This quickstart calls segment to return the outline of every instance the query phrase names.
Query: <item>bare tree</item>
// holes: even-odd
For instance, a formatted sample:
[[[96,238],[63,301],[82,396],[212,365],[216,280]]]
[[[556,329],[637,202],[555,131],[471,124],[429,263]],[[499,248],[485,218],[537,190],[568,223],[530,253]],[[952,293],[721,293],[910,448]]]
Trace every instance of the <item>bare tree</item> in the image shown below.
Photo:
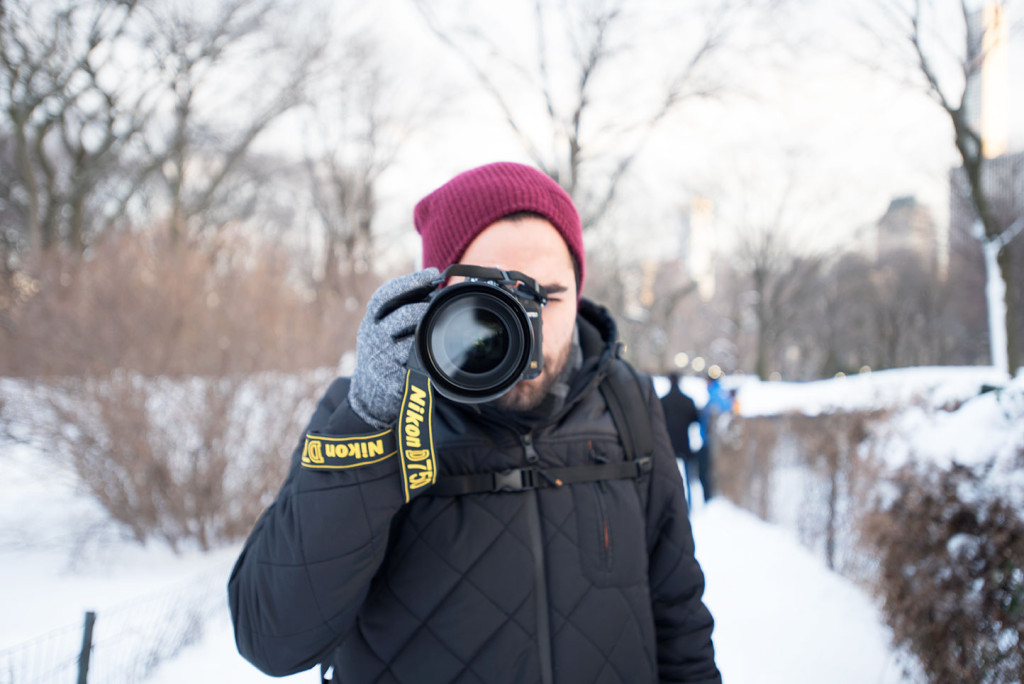
[[[97,0],[93,2],[6,0],[0,4],[0,100],[4,108],[3,127],[13,142],[10,200],[18,209],[21,238],[7,238],[24,248],[31,243],[46,251],[61,241],[80,251],[89,239],[90,230],[103,223],[104,205],[98,189],[105,183],[113,183],[124,148],[137,135],[152,106],[151,93],[137,81],[120,77],[128,27],[139,11],[138,0]]]
[[[918,75],[920,84],[947,116],[952,126],[954,143],[961,160],[967,198],[976,218],[975,237],[982,246],[986,262],[990,352],[992,364],[1009,372],[1021,365],[1013,284],[1013,261],[1008,247],[1024,230],[1024,211],[1018,206],[1005,210],[992,191],[989,168],[993,160],[986,154],[982,133],[972,110],[977,104],[971,102],[971,90],[979,80],[988,55],[1008,36],[999,36],[988,26],[979,29],[981,10],[966,0],[882,0],[877,6],[886,23],[878,32],[896,27],[903,39],[903,61]],[[990,2],[985,11],[1002,15],[1009,3]],[[1012,28],[1019,33],[1020,25]]]
[[[819,372],[822,377],[832,376],[841,371],[856,370],[869,363],[866,350],[872,336],[865,323],[866,319],[863,303],[867,294],[873,293],[870,277],[871,265],[863,255],[851,252],[842,255],[825,271],[820,308],[820,323],[817,334],[822,353]]]
[[[42,1],[8,0],[0,5],[0,99],[4,106],[3,131],[12,139],[13,187],[9,193],[22,218],[21,241],[45,250],[63,241],[77,250],[124,215],[131,200],[143,192],[162,197],[146,209],[167,212],[168,232],[176,238],[201,230],[204,223],[217,223],[214,206],[232,206],[225,220],[234,220],[251,205],[251,196],[239,196],[230,178],[252,146],[281,116],[302,102],[312,64],[327,39],[320,22],[301,23],[286,0],[226,0],[200,8],[182,2],[146,3],[139,0]]]
[[[712,70],[717,55],[724,50],[741,15],[758,2],[689,2],[685,8],[664,3],[629,3],[624,0],[559,2],[535,0],[531,16],[518,24],[490,21],[491,28],[500,23],[500,34],[489,33],[484,20],[474,20],[469,12],[442,18],[435,5],[424,0],[413,0],[430,29],[466,66],[491,102],[495,105],[533,163],[558,181],[580,207],[585,227],[597,224],[612,206],[622,181],[658,126],[690,99],[711,97],[723,90],[722,76]],[[671,48],[654,56],[642,50],[654,42]],[[640,28],[641,16],[661,26]],[[640,84],[658,84],[644,91]],[[672,21],[685,14],[686,22]]]
[[[814,303],[820,292],[820,276],[823,260],[820,256],[799,254],[785,237],[779,225],[745,231],[736,250],[738,272],[748,281],[750,295],[749,300],[755,331],[753,371],[761,378],[766,380],[782,356],[782,343],[788,337],[794,337],[793,329],[814,307]]]
[[[358,291],[362,276],[374,266],[377,219],[381,176],[392,168],[412,132],[423,128],[434,111],[430,95],[421,88],[411,88],[394,72],[385,56],[383,43],[365,30],[332,44],[323,57],[324,65],[316,85],[317,95],[306,111],[304,164],[313,212],[306,229],[309,233],[309,261],[317,266],[310,273],[318,299],[331,298],[347,290],[358,299],[369,294]]]
[[[660,372],[672,366],[672,357],[689,334],[689,319],[679,315],[684,304],[697,290],[697,283],[689,276],[679,259],[667,262],[645,262],[639,270],[640,277],[639,290],[630,298],[634,301],[628,307],[624,301],[616,302],[629,313],[619,321],[621,326],[620,335],[628,346],[631,360],[640,367],[650,372]]]
[[[922,262],[921,258],[911,250],[898,250],[882,256],[871,273],[871,284],[875,292],[867,298],[875,336],[875,358],[872,364],[875,368],[905,367],[919,365],[933,365],[941,361],[941,305],[947,287]]]
[[[148,171],[155,175],[166,196],[168,232],[174,242],[203,232],[212,223],[210,210],[219,202],[230,201],[238,208],[239,198],[224,192],[233,174],[256,140],[287,112],[306,101],[306,88],[315,62],[328,38],[316,21],[302,25],[302,37],[288,31],[291,5],[275,0],[228,0],[209,6],[209,16],[176,2],[153,8],[143,39],[161,66],[161,79],[166,89],[167,110],[160,126],[154,126],[146,136]],[[233,211],[229,219],[241,218]]]

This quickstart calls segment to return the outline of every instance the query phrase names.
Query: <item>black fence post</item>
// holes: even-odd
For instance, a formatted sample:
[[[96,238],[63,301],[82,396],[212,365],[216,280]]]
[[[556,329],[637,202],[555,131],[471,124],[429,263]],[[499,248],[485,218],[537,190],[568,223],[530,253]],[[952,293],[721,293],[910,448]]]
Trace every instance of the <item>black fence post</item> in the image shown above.
[[[87,680],[92,644],[93,629],[96,619],[96,613],[92,611],[88,611],[85,615],[85,619],[82,646],[78,661],[79,661],[79,667],[77,684],[87,684]]]

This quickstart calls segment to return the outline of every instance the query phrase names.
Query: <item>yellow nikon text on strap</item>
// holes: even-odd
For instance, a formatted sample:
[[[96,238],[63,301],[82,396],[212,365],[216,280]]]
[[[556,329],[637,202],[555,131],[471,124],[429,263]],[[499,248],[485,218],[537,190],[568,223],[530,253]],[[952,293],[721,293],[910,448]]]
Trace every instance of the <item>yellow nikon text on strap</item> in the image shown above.
[[[346,469],[380,462],[394,456],[396,452],[392,430],[372,434],[338,438],[312,434],[307,434],[303,448],[301,462],[303,467],[314,469]]]
[[[409,502],[416,490],[433,485],[437,478],[436,461],[432,437],[432,391],[429,378],[423,372],[410,369],[407,373],[405,390],[400,410],[396,436],[400,455],[405,501]]]
[[[437,468],[432,436],[432,408],[433,392],[429,378],[421,371],[409,370],[396,428],[369,434],[344,437],[332,437],[311,433],[306,435],[301,457],[301,465],[306,468],[320,470],[333,470],[353,468],[385,461],[398,453],[400,458],[404,499],[407,504],[417,492],[437,482]]]

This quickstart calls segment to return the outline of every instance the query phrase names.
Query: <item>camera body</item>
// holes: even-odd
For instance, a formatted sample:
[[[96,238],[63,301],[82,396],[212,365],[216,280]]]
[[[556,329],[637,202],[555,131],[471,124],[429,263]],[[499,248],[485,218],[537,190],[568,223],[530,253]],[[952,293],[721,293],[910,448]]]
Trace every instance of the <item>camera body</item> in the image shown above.
[[[454,276],[462,276],[465,280],[434,291],[428,297],[429,306],[417,327],[409,366],[425,370],[438,394],[459,403],[479,403],[493,400],[503,395],[521,380],[535,378],[543,371],[543,346],[541,309],[546,303],[546,292],[534,279],[519,272],[460,264],[448,268],[441,276],[439,284]]]

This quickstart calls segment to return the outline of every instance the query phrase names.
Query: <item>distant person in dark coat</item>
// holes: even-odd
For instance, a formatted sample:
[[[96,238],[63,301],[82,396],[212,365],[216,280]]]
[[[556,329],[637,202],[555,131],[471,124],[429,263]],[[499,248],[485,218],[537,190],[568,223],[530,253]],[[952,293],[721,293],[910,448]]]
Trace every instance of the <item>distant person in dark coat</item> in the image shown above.
[[[699,424],[699,415],[695,404],[691,397],[682,392],[679,386],[680,377],[677,373],[671,372],[667,375],[670,382],[669,392],[661,399],[667,427],[673,449],[677,458],[683,462],[686,475],[686,492],[688,501],[692,501],[690,483],[697,469],[696,459],[690,443],[689,432],[690,426],[695,423]]]

